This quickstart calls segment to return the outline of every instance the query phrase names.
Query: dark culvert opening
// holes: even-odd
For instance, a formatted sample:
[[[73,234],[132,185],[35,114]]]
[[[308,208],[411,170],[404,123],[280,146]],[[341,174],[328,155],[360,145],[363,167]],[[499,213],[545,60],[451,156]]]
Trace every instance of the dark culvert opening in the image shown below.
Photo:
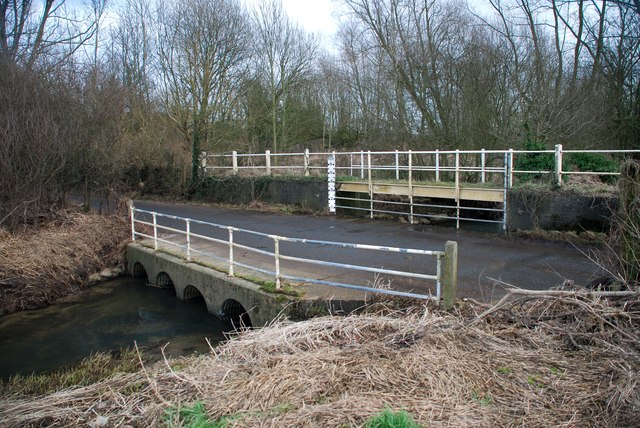
[[[206,306],[206,302],[201,292],[194,286],[189,285],[184,289],[183,301]]]
[[[229,323],[236,329],[251,328],[252,326],[251,320],[246,310],[241,303],[236,300],[232,299],[228,299],[223,303],[222,308],[222,316],[223,320]]]
[[[145,268],[144,267],[141,263],[137,262],[134,264],[133,271],[133,276],[134,278],[139,280],[144,281],[145,284],[148,284],[148,275]]]
[[[157,278],[156,285],[160,288],[173,290],[174,295],[175,293],[175,288],[173,282],[171,278],[167,273],[163,272],[161,272],[158,276]]]

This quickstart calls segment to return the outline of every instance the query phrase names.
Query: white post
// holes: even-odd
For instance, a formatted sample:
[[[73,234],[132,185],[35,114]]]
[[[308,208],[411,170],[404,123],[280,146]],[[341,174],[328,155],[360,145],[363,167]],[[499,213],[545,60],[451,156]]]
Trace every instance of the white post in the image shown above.
[[[413,197],[412,171],[413,166],[412,159],[412,152],[410,149],[408,152],[408,188],[409,192],[410,212],[410,224],[414,224],[414,217],[413,219],[414,214]]]
[[[234,275],[234,244],[233,229],[232,227],[228,227],[229,237],[229,276],[233,277]]]
[[[459,229],[460,223],[460,179],[459,175],[460,169],[460,156],[459,149],[456,149],[455,154],[455,188],[456,196],[455,194],[456,200],[456,228]]]
[[[271,157],[270,150],[266,150],[265,152],[266,170],[268,175],[271,175]]]
[[[207,152],[203,151],[201,153],[201,167],[206,170],[207,166]]]
[[[485,183],[486,177],[485,175],[486,159],[485,149],[482,149],[481,152],[481,183]]]
[[[513,186],[513,178],[514,180],[513,169],[514,151],[513,149],[509,149],[508,154],[508,160],[507,164],[508,168],[508,187],[510,190]]]
[[[439,156],[439,151],[440,150],[436,149],[435,154],[435,159],[436,177],[436,182],[439,182],[440,180],[440,175]]]
[[[238,173],[238,166],[237,151],[232,151],[232,159],[233,173],[234,175]]]
[[[305,176],[309,176],[310,172],[309,171],[309,149],[305,149],[304,154],[304,174]]]
[[[350,164],[349,175],[352,176],[353,176],[353,153],[351,153],[349,154],[350,160]]]
[[[367,160],[368,180],[368,184],[370,200],[370,218],[373,218],[373,187],[372,180],[371,159],[371,151],[368,151],[367,156]]]
[[[277,236],[273,237],[274,241],[274,249],[275,263],[276,285],[276,289],[281,289],[280,268],[279,246],[279,240]]]
[[[328,156],[327,165],[328,192],[328,207],[330,213],[336,213],[336,188],[335,183],[336,179],[335,162],[335,151]]]
[[[135,209],[133,206],[133,204],[131,204],[130,207],[131,225],[132,241],[136,242],[135,241],[136,239],[135,224]]]
[[[361,175],[361,179],[364,179],[364,153],[362,150],[360,153],[360,157]]]
[[[190,227],[190,219],[185,219],[186,223],[186,231],[187,249],[187,253],[186,258],[187,262],[191,262],[191,248]]]
[[[398,180],[400,179],[399,174],[399,151],[397,150],[395,150],[395,166],[396,176],[396,180]]]
[[[154,239],[154,250],[158,250],[158,245],[157,226],[157,214],[154,212],[152,215],[153,219]]]
[[[558,143],[555,147],[555,181],[557,186],[562,186],[563,161],[562,145]]]

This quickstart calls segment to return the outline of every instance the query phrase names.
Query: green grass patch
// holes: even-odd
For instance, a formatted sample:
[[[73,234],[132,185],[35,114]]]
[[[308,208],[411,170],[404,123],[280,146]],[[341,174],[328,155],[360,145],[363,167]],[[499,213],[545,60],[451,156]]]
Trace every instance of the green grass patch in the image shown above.
[[[227,421],[225,417],[217,421],[212,421],[210,420],[202,403],[198,402],[191,407],[173,408],[166,410],[164,418],[164,422],[168,428],[175,428],[179,427],[184,428],[223,428],[227,426]]]
[[[395,412],[390,409],[386,409],[370,418],[364,425],[365,428],[420,428],[420,424],[416,423],[410,414],[404,411],[399,411]]]
[[[101,381],[119,373],[133,373],[139,371],[140,365],[137,352],[133,349],[126,349],[116,352],[96,353],[84,359],[76,366],[44,374],[16,375],[7,380],[0,383],[0,396],[35,396],[48,394],[72,387],[78,387],[87,386]],[[130,394],[142,390],[147,384],[140,383],[131,385],[130,390],[124,392]],[[143,361],[147,359],[143,357]]]

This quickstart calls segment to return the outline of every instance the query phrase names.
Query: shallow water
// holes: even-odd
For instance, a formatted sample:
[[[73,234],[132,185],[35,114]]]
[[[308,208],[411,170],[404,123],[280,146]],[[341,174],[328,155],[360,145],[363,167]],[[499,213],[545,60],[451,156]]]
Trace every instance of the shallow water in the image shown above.
[[[224,332],[232,330],[231,326],[208,313],[204,302],[184,302],[177,299],[172,291],[149,287],[131,278],[123,278],[103,283],[83,291],[74,297],[72,302],[58,303],[42,309],[11,314],[0,318],[0,377],[6,379],[13,374],[19,373],[26,374],[46,372],[75,364],[93,353],[120,349],[133,346],[135,342],[152,356],[160,356],[160,348],[168,343],[164,354],[174,356],[208,352],[207,337],[214,345],[224,339]]]

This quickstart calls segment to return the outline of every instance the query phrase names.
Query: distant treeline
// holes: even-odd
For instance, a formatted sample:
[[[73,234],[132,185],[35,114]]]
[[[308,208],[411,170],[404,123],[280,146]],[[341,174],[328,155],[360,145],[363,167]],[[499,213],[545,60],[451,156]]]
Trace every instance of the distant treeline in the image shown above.
[[[184,192],[198,183],[200,151],[282,152],[302,147],[344,149],[408,149],[549,148],[561,143],[566,149],[603,148],[640,149],[640,12],[636,1],[556,0],[487,0],[473,8],[455,0],[341,0],[340,29],[334,47],[306,32],[288,17],[279,0],[264,0],[249,11],[240,0],[121,0],[65,4],[64,0],[46,0],[41,3],[0,0],[0,171],[0,226],[17,224],[60,203],[68,191],[119,192],[134,188],[160,192]]]

